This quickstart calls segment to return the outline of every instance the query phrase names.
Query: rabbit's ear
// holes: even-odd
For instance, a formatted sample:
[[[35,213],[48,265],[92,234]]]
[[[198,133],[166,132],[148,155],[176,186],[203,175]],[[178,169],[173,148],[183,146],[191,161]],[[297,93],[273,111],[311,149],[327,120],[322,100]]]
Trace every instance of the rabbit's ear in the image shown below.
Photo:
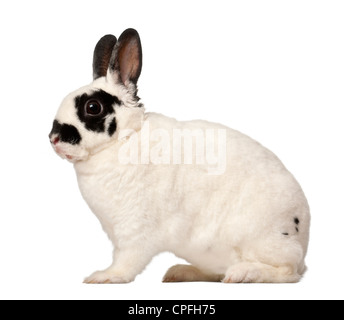
[[[113,49],[116,45],[117,39],[115,36],[111,35],[106,35],[99,40],[95,48],[93,58],[93,79],[95,80],[101,77],[106,76],[112,54]]]
[[[118,41],[113,51],[109,66],[111,71],[116,74],[118,80],[119,80],[126,86],[128,86],[130,82],[136,84],[140,75],[142,67],[142,50],[141,43],[139,35],[137,31],[133,29],[128,29],[123,32]]]

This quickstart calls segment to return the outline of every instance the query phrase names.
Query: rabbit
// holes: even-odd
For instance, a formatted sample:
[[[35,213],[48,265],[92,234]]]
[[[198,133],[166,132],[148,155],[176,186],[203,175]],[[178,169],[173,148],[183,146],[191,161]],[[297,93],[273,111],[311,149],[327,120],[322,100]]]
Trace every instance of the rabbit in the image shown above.
[[[107,269],[95,272],[85,279],[84,283],[128,283],[134,281],[156,255],[163,252],[170,252],[187,261],[188,265],[177,265],[169,269],[163,278],[163,282],[181,282],[202,281],[232,283],[294,283],[300,281],[306,270],[305,261],[309,241],[310,221],[310,209],[302,189],[293,176],[273,153],[248,136],[222,125],[199,120],[181,122],[160,114],[146,112],[138,94],[137,84],[142,68],[142,50],[140,36],[135,29],[126,29],[118,39],[112,35],[107,35],[100,39],[95,48],[93,58],[93,82],[70,94],[64,99],[56,114],[49,137],[52,147],[61,158],[66,159],[74,165],[81,194],[113,244],[113,263]],[[212,150],[212,155],[205,159],[203,152]],[[178,133],[184,141],[176,143]],[[187,139],[187,133],[196,133],[192,136]]]

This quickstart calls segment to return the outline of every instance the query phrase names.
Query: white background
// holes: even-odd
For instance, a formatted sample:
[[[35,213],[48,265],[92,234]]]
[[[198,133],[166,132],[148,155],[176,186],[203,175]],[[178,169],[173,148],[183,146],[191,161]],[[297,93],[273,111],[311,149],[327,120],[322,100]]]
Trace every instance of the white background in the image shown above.
[[[291,0],[285,1],[128,1],[13,1],[1,1],[0,8],[1,57],[0,62],[1,97],[0,102],[0,188],[0,299],[290,299],[343,298],[344,272],[344,175],[343,128],[344,90],[344,1]],[[111,261],[111,245],[97,220],[81,198],[72,165],[58,158],[49,144],[48,136],[54,116],[63,97],[72,90],[91,82],[91,65],[94,46],[100,37],[113,32],[117,37],[129,26],[140,32],[144,53],[143,71],[139,83],[139,93],[148,111],[160,112],[181,120],[199,118],[222,123],[248,134],[275,152],[300,182],[308,198],[312,211],[311,243],[307,262],[310,269],[301,283],[289,285],[228,285],[212,283],[162,284],[160,280],[167,269],[178,261],[172,254],[164,254],[156,257],[146,270],[134,283],[126,285],[84,285],[81,280],[95,270],[107,267]]]

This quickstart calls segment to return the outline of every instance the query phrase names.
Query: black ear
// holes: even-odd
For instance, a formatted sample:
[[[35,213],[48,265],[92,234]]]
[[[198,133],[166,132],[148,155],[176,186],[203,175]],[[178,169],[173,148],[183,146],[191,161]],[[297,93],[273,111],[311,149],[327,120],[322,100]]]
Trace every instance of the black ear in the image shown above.
[[[142,67],[142,50],[141,43],[139,35],[137,31],[133,29],[126,29],[122,34],[119,39],[113,51],[110,63],[110,70],[117,73],[119,75],[119,79],[123,84],[127,86],[131,82],[136,84],[140,75]]]
[[[116,36],[110,35],[106,35],[99,40],[95,48],[93,58],[93,79],[95,80],[101,77],[106,76],[113,49],[116,44],[117,40]]]

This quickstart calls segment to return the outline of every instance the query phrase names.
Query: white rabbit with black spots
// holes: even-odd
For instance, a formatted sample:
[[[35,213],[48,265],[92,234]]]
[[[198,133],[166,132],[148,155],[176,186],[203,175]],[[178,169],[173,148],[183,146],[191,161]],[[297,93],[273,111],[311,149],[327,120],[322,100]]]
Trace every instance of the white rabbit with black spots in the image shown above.
[[[164,278],[164,282],[195,281],[220,281],[228,283],[253,282],[298,282],[306,270],[304,262],[309,240],[310,215],[307,201],[298,183],[274,154],[247,136],[221,125],[202,121],[181,122],[156,113],[146,113],[137,95],[137,83],[142,67],[142,55],[140,37],[134,29],[127,29],[118,40],[112,35],[104,36],[98,43],[94,51],[93,72],[94,82],[68,95],[59,107],[50,135],[50,141],[57,154],[74,164],[81,193],[90,208],[98,218],[103,228],[113,243],[114,248],[112,265],[103,271],[97,271],[85,279],[85,283],[125,283],[133,281],[157,254],[168,251],[186,260],[191,265],[177,265],[168,270]]]

